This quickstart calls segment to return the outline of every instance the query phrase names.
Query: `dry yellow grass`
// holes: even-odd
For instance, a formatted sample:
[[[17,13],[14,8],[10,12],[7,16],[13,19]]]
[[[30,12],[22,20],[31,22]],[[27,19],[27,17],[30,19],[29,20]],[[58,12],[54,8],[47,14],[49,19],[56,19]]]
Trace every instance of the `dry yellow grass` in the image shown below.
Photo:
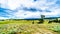
[[[0,28],[0,34],[3,32],[6,34],[10,34],[12,33],[15,34],[13,33],[18,34],[58,34],[58,33],[48,29],[47,26],[48,25],[42,24],[5,24],[0,26],[3,26],[1,27]],[[2,27],[2,31],[1,29]]]

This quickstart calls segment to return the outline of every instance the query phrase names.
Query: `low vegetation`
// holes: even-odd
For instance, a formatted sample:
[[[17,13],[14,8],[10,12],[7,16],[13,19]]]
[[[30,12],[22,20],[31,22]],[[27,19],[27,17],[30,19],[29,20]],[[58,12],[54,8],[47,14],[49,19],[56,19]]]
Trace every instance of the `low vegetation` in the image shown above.
[[[53,26],[49,26],[49,28],[47,25],[43,24],[6,24],[2,25],[1,23],[0,28],[0,34],[58,34],[58,33],[54,31],[52,31],[51,27]],[[55,29],[55,28],[54,27],[54,29]],[[51,29],[51,30],[50,31],[50,29]]]
[[[0,34],[60,34],[60,22],[59,21],[55,22],[54,20],[51,21],[53,22],[49,23],[49,20],[43,20],[45,21],[41,20],[43,21],[39,20],[1,20],[0,23]]]

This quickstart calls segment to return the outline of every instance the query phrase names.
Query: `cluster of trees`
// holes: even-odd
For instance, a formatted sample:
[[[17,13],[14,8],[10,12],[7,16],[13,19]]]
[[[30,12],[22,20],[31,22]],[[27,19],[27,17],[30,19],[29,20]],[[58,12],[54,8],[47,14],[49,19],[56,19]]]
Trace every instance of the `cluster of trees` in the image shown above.
[[[41,15],[41,19],[39,20],[38,24],[44,23],[44,21],[45,15]],[[34,24],[34,21],[31,23]]]
[[[51,22],[48,18],[49,22],[47,23],[60,23],[60,19],[59,21],[57,17],[55,20],[51,20]],[[44,21],[45,15],[41,15],[41,19],[39,20],[38,24],[44,23]],[[32,23],[34,24],[34,20]]]
[[[56,23],[60,23],[60,19],[59,21],[57,17],[55,20],[52,20],[47,23],[52,23],[52,22]]]

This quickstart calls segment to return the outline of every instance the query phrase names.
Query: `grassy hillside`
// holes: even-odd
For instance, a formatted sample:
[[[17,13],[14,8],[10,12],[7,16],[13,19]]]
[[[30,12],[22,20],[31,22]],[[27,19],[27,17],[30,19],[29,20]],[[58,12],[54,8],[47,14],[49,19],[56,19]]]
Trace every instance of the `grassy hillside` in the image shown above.
[[[41,24],[6,24],[2,25],[1,23],[0,28],[0,34],[58,34],[58,33],[53,31],[51,28],[52,27],[47,25]],[[51,30],[50,31],[50,29],[51,29]]]
[[[58,23],[52,23],[48,24],[48,21],[50,20],[44,20],[44,23],[40,24],[38,24],[39,20],[3,20],[1,21],[0,22],[0,34],[60,34],[60,24]],[[34,24],[31,23],[34,21]]]

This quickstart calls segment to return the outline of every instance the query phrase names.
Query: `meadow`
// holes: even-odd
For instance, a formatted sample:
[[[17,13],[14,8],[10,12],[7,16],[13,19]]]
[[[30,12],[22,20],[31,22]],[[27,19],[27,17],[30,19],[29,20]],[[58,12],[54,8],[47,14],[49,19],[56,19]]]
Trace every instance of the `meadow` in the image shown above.
[[[14,20],[10,19],[12,20],[6,19],[8,20],[0,20],[0,34],[60,34],[60,23],[53,23],[55,22],[51,23],[48,23],[49,20],[44,20],[44,23],[38,24],[39,20]],[[33,21],[34,23],[35,24],[32,23]]]

